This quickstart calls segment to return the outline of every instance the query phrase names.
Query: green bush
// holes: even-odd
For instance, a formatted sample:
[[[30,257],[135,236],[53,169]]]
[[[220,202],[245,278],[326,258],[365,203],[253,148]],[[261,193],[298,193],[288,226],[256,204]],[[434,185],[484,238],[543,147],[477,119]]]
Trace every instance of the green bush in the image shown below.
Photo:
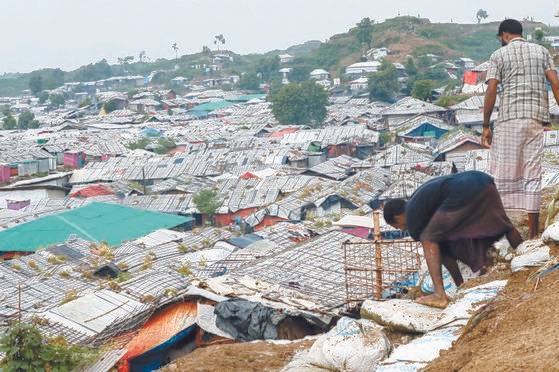
[[[41,371],[71,371],[90,362],[95,358],[96,354],[90,349],[69,344],[63,337],[49,338],[44,338],[37,328],[32,325],[20,323],[16,323],[10,327],[0,340],[0,351],[5,353],[5,357],[0,363],[0,369],[6,372]]]

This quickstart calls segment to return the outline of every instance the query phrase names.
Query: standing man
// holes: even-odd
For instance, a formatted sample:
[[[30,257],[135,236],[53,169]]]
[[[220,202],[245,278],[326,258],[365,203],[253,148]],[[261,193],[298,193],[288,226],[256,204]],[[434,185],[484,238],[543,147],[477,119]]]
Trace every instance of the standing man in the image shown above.
[[[546,80],[550,82],[555,99],[559,103],[559,81],[552,58],[547,49],[540,45],[528,42],[522,36],[523,30],[520,22],[508,18],[499,25],[498,35],[503,47],[492,54],[487,75],[487,90],[485,98],[483,132],[481,141],[483,146],[491,149],[490,171],[493,175],[505,209],[521,210],[528,213],[529,233],[530,239],[536,238],[538,234],[541,182],[541,163],[543,152],[543,134],[544,126],[550,123],[548,95]],[[502,90],[499,113],[494,136],[490,127],[490,119],[496,100],[498,84],[502,84]]]

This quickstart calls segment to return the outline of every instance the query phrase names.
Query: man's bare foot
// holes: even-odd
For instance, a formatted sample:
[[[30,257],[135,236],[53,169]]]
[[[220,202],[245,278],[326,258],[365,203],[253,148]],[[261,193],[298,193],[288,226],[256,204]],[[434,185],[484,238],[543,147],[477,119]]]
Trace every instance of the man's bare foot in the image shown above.
[[[421,297],[415,300],[418,303],[426,306],[443,309],[447,307],[449,303],[449,298],[445,295],[432,294],[430,295]]]

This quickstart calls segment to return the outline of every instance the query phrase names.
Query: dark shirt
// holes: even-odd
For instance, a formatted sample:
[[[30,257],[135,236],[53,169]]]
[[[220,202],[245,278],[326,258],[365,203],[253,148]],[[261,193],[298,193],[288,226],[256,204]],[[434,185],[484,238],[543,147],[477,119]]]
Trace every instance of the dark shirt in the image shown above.
[[[406,221],[409,234],[414,240],[418,240],[421,233],[435,212],[440,209],[446,211],[451,211],[459,209],[474,201],[477,196],[484,190],[487,185],[493,183],[493,178],[485,173],[477,171],[469,171],[435,178],[425,183],[414,192],[407,204],[406,209]]]

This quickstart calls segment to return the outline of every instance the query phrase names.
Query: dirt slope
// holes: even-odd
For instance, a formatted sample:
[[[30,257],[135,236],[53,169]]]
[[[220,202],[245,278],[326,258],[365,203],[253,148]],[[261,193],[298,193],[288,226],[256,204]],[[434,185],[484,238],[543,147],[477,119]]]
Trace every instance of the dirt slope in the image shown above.
[[[292,342],[287,344],[281,345],[265,342],[242,343],[218,345],[197,349],[190,354],[172,363],[161,370],[162,372],[185,371],[208,372],[219,372],[223,371],[230,372],[256,372],[279,371],[290,361],[292,357],[297,351],[310,348],[314,342],[313,340],[298,342]]]
[[[559,332],[557,327],[559,323],[559,270],[548,275],[535,287],[535,282],[527,280],[530,272],[521,272],[512,275],[503,293],[492,303],[476,314],[465,332],[455,343],[452,349],[442,352],[440,357],[428,366],[427,371],[559,371]]]

